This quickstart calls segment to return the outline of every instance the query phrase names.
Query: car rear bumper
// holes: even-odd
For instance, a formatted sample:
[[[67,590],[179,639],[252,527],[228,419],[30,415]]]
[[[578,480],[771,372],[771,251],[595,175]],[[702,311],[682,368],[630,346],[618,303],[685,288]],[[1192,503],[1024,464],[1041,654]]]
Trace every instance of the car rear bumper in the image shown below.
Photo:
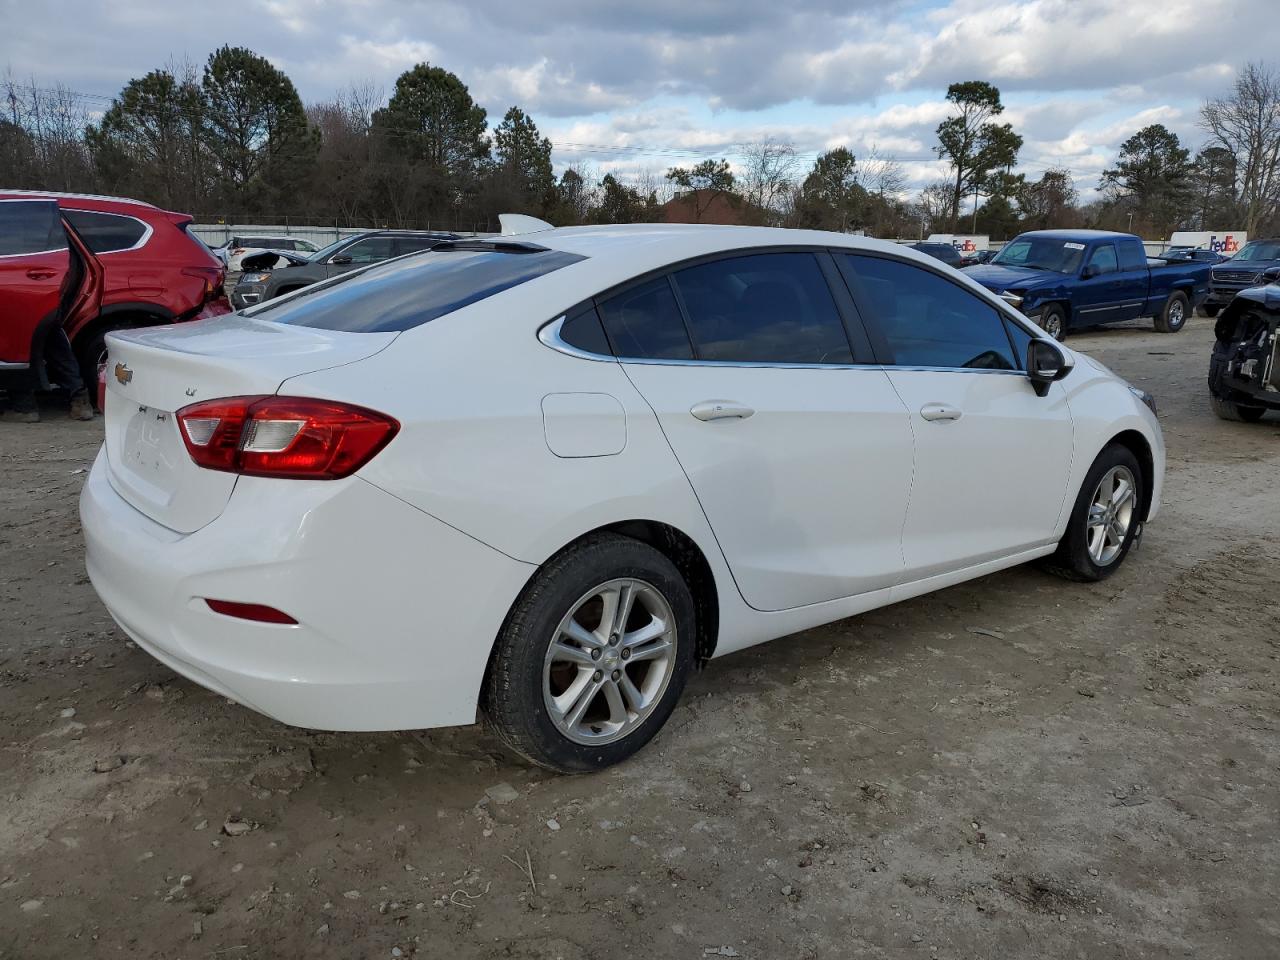
[[[105,454],[100,452],[83,491],[80,504],[89,578],[116,622],[142,649],[193,681],[284,723],[326,730],[407,729],[473,723],[488,654],[509,607],[535,568],[495,551],[358,478],[329,482],[271,481],[241,477],[223,515],[194,534],[181,535],[147,518],[118,495],[110,483]],[[297,619],[297,625],[270,624],[213,613],[206,598],[270,605]]]

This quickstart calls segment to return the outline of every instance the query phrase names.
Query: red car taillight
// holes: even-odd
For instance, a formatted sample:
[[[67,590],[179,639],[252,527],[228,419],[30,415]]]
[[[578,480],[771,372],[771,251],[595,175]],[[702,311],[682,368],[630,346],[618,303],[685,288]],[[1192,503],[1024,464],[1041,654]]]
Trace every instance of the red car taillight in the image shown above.
[[[397,434],[400,425],[394,419],[366,408],[323,400],[269,395],[236,397],[201,402],[180,409],[176,415],[185,445],[193,461],[202,467],[245,475],[281,478],[330,480],[349,476],[375,456]]]

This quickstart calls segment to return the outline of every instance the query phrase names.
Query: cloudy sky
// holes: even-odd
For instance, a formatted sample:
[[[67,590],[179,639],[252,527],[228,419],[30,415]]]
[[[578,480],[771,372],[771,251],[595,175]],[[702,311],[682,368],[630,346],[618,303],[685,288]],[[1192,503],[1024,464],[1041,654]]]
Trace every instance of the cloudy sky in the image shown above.
[[[1248,59],[1280,59],[1271,29],[1248,29],[1243,6],[1228,0],[660,0],[618,4],[577,0],[234,0],[42,0],[42,15],[33,16],[30,0],[0,0],[0,67],[45,86],[60,82],[86,96],[86,104],[98,109],[128,80],[178,57],[200,63],[223,42],[252,48],[289,73],[305,101],[324,99],[354,82],[371,81],[389,93],[398,73],[422,60],[458,73],[495,122],[513,102],[528,110],[555,145],[555,163],[587,162],[599,170],[656,170],[714,155],[736,161],[745,143],[769,136],[792,142],[806,163],[821,150],[844,144],[861,156],[872,148],[902,161],[914,188],[936,179],[943,167],[932,156],[935,126],[946,115],[945,88],[952,81],[983,78],[1001,87],[1008,119],[1026,139],[1020,169],[1033,177],[1052,165],[1069,168],[1086,197],[1126,136],[1147,123],[1164,122],[1194,147],[1203,141],[1195,121],[1200,101],[1225,90],[1239,65]]]

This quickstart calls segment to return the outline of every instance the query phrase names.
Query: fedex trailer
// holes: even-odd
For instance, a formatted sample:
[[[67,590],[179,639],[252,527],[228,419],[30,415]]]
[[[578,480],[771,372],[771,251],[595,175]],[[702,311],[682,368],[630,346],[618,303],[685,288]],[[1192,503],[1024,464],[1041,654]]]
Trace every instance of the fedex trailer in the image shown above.
[[[1179,247],[1208,250],[1226,257],[1234,256],[1247,242],[1247,233],[1243,231],[1229,230],[1225,231],[1185,231],[1173,232],[1167,245],[1171,248]]]

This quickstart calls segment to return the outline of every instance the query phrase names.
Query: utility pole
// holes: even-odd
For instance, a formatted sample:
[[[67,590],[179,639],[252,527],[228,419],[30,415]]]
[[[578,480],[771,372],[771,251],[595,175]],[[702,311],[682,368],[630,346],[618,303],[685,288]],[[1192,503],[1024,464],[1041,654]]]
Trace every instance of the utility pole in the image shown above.
[[[978,185],[975,181],[974,196],[973,225],[972,223],[971,233],[976,234],[976,226],[979,201],[979,190]]]

